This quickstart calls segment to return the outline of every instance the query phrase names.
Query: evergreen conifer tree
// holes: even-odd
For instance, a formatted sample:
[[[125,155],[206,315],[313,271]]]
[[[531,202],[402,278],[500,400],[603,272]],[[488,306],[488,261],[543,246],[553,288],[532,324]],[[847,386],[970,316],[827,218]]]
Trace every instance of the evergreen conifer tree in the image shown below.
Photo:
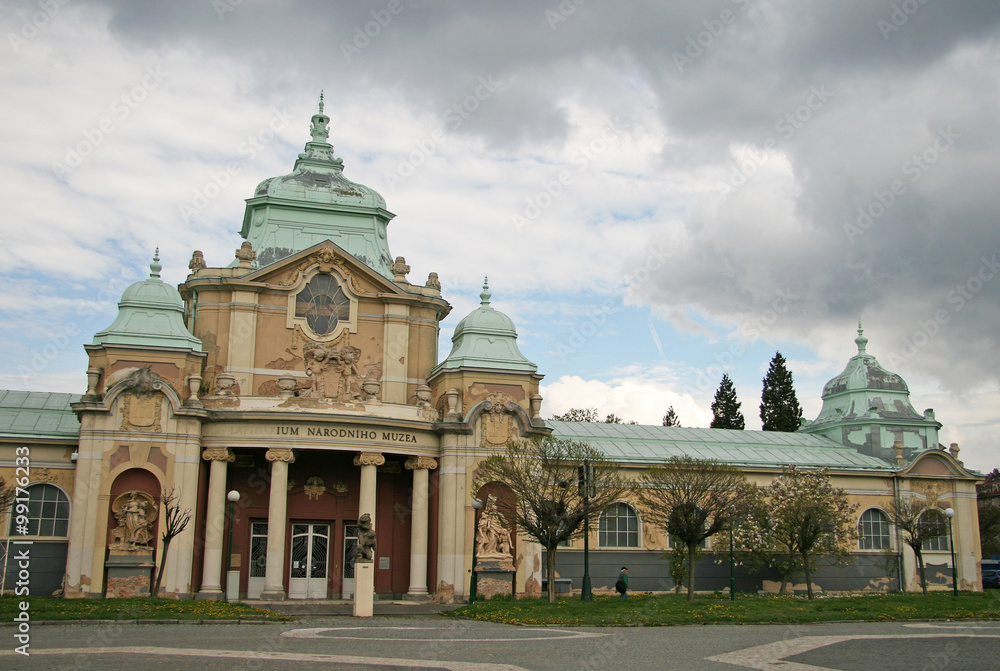
[[[672,405],[668,409],[667,413],[663,416],[662,421],[662,426],[672,426],[681,427],[679,418]]]
[[[741,405],[737,398],[734,386],[728,374],[724,374],[711,407],[713,414],[713,419],[709,427],[713,428],[742,430],[746,427],[744,417],[740,409]]]
[[[798,430],[802,413],[793,385],[793,378],[791,373],[786,367],[784,357],[777,351],[771,362],[763,383],[763,388],[760,409],[763,431],[775,431],[794,432]]]

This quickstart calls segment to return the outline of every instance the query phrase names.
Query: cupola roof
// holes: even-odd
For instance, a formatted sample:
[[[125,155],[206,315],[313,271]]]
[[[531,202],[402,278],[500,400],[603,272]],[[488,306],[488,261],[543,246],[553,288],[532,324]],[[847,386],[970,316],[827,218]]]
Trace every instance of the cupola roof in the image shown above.
[[[507,315],[492,308],[490,304],[491,295],[487,277],[484,281],[480,307],[461,320],[456,327],[452,339],[453,344],[451,354],[432,371],[465,367],[487,368],[524,372],[535,372],[538,366],[527,359],[520,351],[517,344],[517,333],[513,322]]]
[[[190,333],[184,325],[184,310],[183,301],[177,289],[159,279],[161,267],[157,249],[151,264],[149,278],[131,285],[125,290],[119,303],[119,312],[112,325],[94,335],[93,345],[124,345],[181,348],[203,351],[202,342]]]

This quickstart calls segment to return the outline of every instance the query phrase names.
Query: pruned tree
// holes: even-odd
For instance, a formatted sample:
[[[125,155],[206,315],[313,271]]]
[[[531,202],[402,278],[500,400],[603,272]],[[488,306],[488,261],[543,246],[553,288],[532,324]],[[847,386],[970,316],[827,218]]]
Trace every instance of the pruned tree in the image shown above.
[[[669,566],[669,574],[671,579],[674,584],[674,590],[676,594],[680,594],[682,588],[685,587],[688,581],[689,569],[692,564],[688,552],[688,548],[684,545],[677,543],[669,550],[661,555],[661,558],[667,559]],[[701,549],[697,548],[694,560],[696,562],[701,553]]]
[[[927,585],[924,559],[922,553],[924,544],[945,534],[947,530],[947,524],[943,515],[935,508],[929,507],[926,501],[912,497],[904,501],[893,501],[888,507],[889,517],[900,532],[903,542],[911,548],[915,556],[919,573],[922,592],[927,595]]]
[[[555,415],[551,418],[556,421],[592,422],[600,422],[597,409],[593,408],[572,408],[563,415]]]
[[[776,352],[771,362],[766,375],[763,380],[763,387],[760,410],[763,431],[773,431],[794,432],[799,429],[802,412],[794,389],[792,373],[787,369],[785,360],[780,352]]]
[[[547,554],[548,600],[555,602],[555,561],[559,544],[584,533],[583,524],[585,517],[595,519],[612,503],[622,498],[629,488],[618,467],[606,459],[602,453],[585,443],[547,437],[541,440],[513,441],[500,453],[488,457],[477,469],[475,484],[477,489],[489,482],[500,482],[510,489],[512,496],[498,500],[497,504],[505,518],[514,521],[518,528],[545,548]],[[578,468],[586,461],[592,468],[591,492],[584,492],[577,485]]]
[[[674,539],[683,544],[687,550],[689,571],[687,575],[688,601],[694,600],[695,560],[699,546],[708,538],[726,528],[735,508],[738,492],[747,480],[741,471],[731,466],[712,460],[703,460],[684,456],[670,458],[663,465],[650,467],[639,477],[637,494],[644,510],[644,517],[650,522],[661,527]]]
[[[734,386],[728,374],[724,374],[711,406],[713,417],[710,428],[743,430],[745,426],[745,420],[740,408],[741,404],[738,400]]]
[[[756,553],[767,553],[766,563],[782,575],[781,593],[785,591],[788,581],[795,572],[803,570],[809,599],[814,598],[811,579],[816,559],[821,556],[828,556],[839,562],[848,563],[852,559],[851,552],[858,538],[856,514],[859,505],[850,502],[844,490],[833,486],[827,470],[801,471],[793,465],[783,467],[781,475],[774,479],[770,485],[759,490],[762,499],[753,506],[753,513],[735,532],[744,546],[757,543]]]
[[[671,426],[682,427],[678,416],[673,406],[669,406],[668,410],[662,419],[662,426]]]
[[[168,551],[171,541],[185,530],[191,519],[191,509],[180,510],[179,496],[175,489],[171,488],[161,498],[164,508],[161,558],[154,587],[150,596],[157,596],[161,585]]]

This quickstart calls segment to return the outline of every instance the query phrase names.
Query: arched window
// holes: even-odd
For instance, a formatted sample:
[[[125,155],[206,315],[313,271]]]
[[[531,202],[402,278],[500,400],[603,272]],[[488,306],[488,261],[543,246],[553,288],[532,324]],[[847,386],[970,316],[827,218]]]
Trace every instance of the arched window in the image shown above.
[[[11,510],[9,530],[10,536],[68,536],[69,500],[60,488],[52,484],[40,483],[27,487],[27,532],[18,521],[18,503],[16,499]]]
[[[930,509],[921,514],[920,518],[921,522],[929,522],[933,529],[939,530],[939,534],[929,538],[923,542],[921,547],[923,551],[943,551],[945,552],[950,550],[948,535],[948,520],[943,513],[935,509]]]
[[[861,550],[882,550],[890,547],[890,522],[887,516],[880,510],[873,508],[865,511],[860,517],[859,526],[860,535],[859,546]]]
[[[349,321],[351,304],[338,283],[331,275],[319,274],[312,278],[296,296],[295,309],[295,316],[306,320],[309,328],[319,336],[325,336],[334,332],[340,322]]]
[[[638,517],[633,508],[625,503],[617,502],[608,507],[602,514],[599,521],[599,535],[598,542],[600,547],[639,547],[639,522]]]

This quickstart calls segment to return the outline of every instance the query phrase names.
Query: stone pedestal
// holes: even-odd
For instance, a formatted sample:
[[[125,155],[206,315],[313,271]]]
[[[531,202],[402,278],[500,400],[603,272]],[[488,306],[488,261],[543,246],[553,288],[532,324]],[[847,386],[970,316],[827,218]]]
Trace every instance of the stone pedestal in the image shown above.
[[[354,617],[373,617],[374,587],[374,562],[356,562],[355,567],[355,586],[353,612]]]
[[[476,571],[477,577],[477,594],[483,598],[488,599],[497,594],[510,595],[514,593],[513,586],[514,569],[511,558],[509,556],[502,558],[488,557],[477,561]]]
[[[123,597],[150,596],[154,568],[153,549],[120,550],[112,549],[106,562],[106,598]]]

